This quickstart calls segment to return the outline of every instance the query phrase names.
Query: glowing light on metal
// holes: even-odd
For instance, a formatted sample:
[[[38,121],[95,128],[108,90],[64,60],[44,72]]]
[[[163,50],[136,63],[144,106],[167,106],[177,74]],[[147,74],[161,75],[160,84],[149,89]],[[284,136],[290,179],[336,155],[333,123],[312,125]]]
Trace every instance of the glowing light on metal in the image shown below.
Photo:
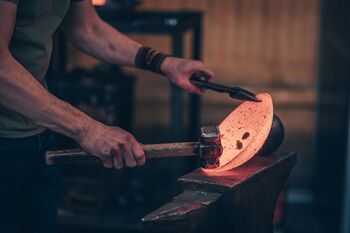
[[[102,6],[106,4],[106,0],[92,0],[93,5],[98,6]]]
[[[220,132],[222,136],[221,141],[223,148],[223,153],[219,160],[220,160],[220,167],[213,169],[204,169],[204,171],[210,174],[229,170],[241,165],[253,157],[263,145],[267,138],[271,128],[273,117],[273,105],[271,95],[264,93],[256,96],[263,101],[259,102],[253,102],[245,101],[227,116],[225,120],[219,125]]]

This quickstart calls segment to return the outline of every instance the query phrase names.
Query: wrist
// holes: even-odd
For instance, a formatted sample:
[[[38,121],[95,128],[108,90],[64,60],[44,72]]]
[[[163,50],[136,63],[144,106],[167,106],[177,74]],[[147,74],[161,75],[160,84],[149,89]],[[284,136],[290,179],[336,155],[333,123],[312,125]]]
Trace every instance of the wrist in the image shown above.
[[[93,119],[86,115],[83,115],[79,120],[78,118],[74,124],[76,126],[72,135],[72,138],[80,144],[87,136],[91,134],[91,131],[103,124]]]
[[[71,137],[80,144],[81,142],[86,136],[90,130],[91,126],[91,123],[85,120],[81,121],[78,121],[80,122],[76,125],[77,127],[75,131],[77,132]]]
[[[171,56],[170,58],[169,56],[165,58],[162,63],[160,67],[160,70],[163,74],[168,75],[170,71],[171,67],[170,69],[171,65]]]

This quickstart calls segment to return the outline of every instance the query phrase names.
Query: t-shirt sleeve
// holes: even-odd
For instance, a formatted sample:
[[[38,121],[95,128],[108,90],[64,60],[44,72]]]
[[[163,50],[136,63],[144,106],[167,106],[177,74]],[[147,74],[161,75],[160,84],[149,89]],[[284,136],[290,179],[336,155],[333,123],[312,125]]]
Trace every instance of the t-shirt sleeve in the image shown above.
[[[18,3],[19,0],[0,0],[0,2],[3,1],[11,2],[15,4],[19,4]]]

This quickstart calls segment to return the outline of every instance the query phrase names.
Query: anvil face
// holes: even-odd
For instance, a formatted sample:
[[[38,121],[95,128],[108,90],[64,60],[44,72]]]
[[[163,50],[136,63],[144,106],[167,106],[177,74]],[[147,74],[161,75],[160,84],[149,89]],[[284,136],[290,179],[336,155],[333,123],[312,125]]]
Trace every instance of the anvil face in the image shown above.
[[[246,101],[244,102],[226,117],[226,118],[219,126],[221,137],[221,143],[223,147],[223,152],[220,158],[220,167],[213,169],[205,169],[203,170],[209,174],[214,174],[217,172],[226,171],[241,165],[253,157],[259,150],[262,147],[268,136],[271,128],[273,117],[273,105],[271,96],[265,93],[257,95],[257,98],[261,99],[261,102],[252,102]]]

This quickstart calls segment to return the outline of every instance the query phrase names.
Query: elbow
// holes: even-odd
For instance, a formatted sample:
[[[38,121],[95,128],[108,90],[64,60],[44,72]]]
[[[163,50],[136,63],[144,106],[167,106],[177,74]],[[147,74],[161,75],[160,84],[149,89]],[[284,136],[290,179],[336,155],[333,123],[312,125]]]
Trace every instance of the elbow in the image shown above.
[[[0,79],[3,80],[3,76],[4,77],[13,71],[14,68],[12,60],[13,61],[15,60],[12,55],[11,51],[9,50],[8,45],[4,45],[0,43]]]
[[[0,45],[0,73],[5,69],[9,68],[6,66],[7,62],[11,57],[12,59],[12,55],[10,51],[7,46],[5,47],[4,47]]]
[[[64,33],[68,40],[72,42],[73,43],[82,43],[87,36],[91,33],[91,29],[90,29],[86,27],[74,27],[64,31]]]
[[[68,40],[69,41],[76,47],[82,49],[83,49],[90,44],[94,35],[93,28],[91,27],[79,27],[81,28],[76,28],[71,30],[67,33],[65,33],[66,36]]]
[[[0,62],[11,56],[11,53],[7,45],[4,45],[0,43]]]

